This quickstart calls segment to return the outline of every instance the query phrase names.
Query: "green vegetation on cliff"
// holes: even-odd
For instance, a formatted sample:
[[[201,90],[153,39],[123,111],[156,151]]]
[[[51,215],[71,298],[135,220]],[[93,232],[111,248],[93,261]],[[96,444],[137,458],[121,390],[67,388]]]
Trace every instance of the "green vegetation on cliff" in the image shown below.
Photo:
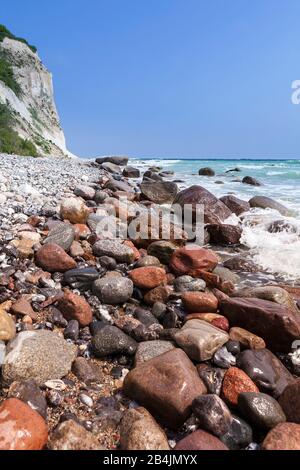
[[[25,39],[17,37],[10,32],[5,26],[0,24],[0,42],[2,42],[6,37],[23,43],[27,45],[34,53],[38,50],[37,49],[35,46],[28,44],[28,43]]]
[[[14,92],[17,96],[21,96],[21,88],[16,79],[15,78],[13,70],[4,52],[0,50],[0,81],[1,81]]]
[[[8,105],[2,104],[0,102],[0,153],[14,154],[18,155],[27,156],[38,156],[36,147],[31,141],[26,139],[22,139],[11,127],[13,120],[13,116]]]

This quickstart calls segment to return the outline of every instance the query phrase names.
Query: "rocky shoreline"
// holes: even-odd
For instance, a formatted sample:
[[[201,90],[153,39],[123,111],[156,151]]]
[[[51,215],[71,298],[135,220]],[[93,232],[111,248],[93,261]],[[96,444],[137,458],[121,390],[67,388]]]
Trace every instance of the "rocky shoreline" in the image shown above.
[[[139,169],[129,165],[127,157],[107,157],[93,161],[48,158],[36,159],[0,154],[0,449],[51,450],[229,450],[248,449],[252,450],[300,449],[300,356],[296,351],[300,337],[300,287],[259,282],[259,269],[247,256],[247,252],[240,242],[242,230],[239,224],[232,225],[225,222],[232,215],[241,218],[250,207],[275,207],[283,216],[286,209],[268,198],[254,198],[248,203],[230,194],[218,199],[201,185],[201,176],[209,171],[199,172],[199,185],[179,191],[175,176],[159,168],[150,168],[141,175]],[[168,239],[164,235],[165,216],[158,215],[159,227],[151,231],[148,215],[170,205],[204,204],[205,246],[191,245],[183,227],[172,224]],[[128,223],[137,223],[141,237],[115,237],[129,227]],[[256,286],[242,282],[243,274],[256,276]],[[270,230],[287,230],[280,220]],[[249,180],[243,184],[259,184]],[[227,253],[220,257],[220,249]]]

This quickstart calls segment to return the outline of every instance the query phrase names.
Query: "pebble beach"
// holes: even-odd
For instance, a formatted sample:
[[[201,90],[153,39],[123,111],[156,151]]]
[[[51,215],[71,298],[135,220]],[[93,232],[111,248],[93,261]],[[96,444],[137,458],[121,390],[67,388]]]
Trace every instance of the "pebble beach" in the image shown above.
[[[90,160],[51,157],[39,158],[0,155],[0,450],[279,450],[300,450],[300,334],[300,287],[296,276],[271,273],[251,251],[249,230],[258,226],[261,214],[266,215],[264,230],[270,237],[299,236],[291,208],[271,198],[271,194],[258,192],[262,182],[245,174],[238,183],[243,188],[251,188],[251,199],[241,198],[229,191],[214,191],[206,179],[215,175],[212,168],[196,168],[192,186],[175,172],[146,162],[139,163],[126,157],[106,157]],[[180,225],[181,238],[177,239],[171,230],[169,238],[162,237],[160,229],[149,236],[148,213],[173,204],[202,204],[204,208],[204,246],[194,245]],[[142,213],[145,238],[117,237],[113,231],[102,229],[106,223],[121,230],[127,224],[137,221]],[[291,273],[297,273],[298,265],[289,263]]]

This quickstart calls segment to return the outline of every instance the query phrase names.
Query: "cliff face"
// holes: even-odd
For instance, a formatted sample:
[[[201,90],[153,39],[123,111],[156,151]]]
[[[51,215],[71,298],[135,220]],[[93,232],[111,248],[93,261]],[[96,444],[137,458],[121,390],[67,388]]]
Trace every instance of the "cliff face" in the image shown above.
[[[65,138],[60,123],[54,100],[52,76],[42,63],[34,49],[25,42],[5,36],[0,43],[0,130],[2,125],[2,135],[0,131],[0,152],[15,153],[15,150],[9,151],[12,138],[7,135],[9,131],[16,132],[20,138],[19,147],[29,148],[23,154],[47,155],[52,154],[56,155],[69,154],[66,148]],[[3,125],[7,126],[7,133],[3,132]]]

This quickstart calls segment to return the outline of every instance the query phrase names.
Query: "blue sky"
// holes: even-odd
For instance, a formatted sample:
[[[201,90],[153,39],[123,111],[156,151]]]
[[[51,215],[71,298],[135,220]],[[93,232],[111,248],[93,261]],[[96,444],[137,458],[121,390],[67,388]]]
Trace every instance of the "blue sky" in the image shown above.
[[[295,0],[54,0],[43,2],[36,0],[2,0],[1,22],[15,33],[37,46],[40,57],[53,74],[56,100],[69,149],[79,156],[93,156],[107,154],[125,154],[138,157],[266,157],[300,157],[300,107],[291,103],[291,82],[300,78],[300,2]]]

